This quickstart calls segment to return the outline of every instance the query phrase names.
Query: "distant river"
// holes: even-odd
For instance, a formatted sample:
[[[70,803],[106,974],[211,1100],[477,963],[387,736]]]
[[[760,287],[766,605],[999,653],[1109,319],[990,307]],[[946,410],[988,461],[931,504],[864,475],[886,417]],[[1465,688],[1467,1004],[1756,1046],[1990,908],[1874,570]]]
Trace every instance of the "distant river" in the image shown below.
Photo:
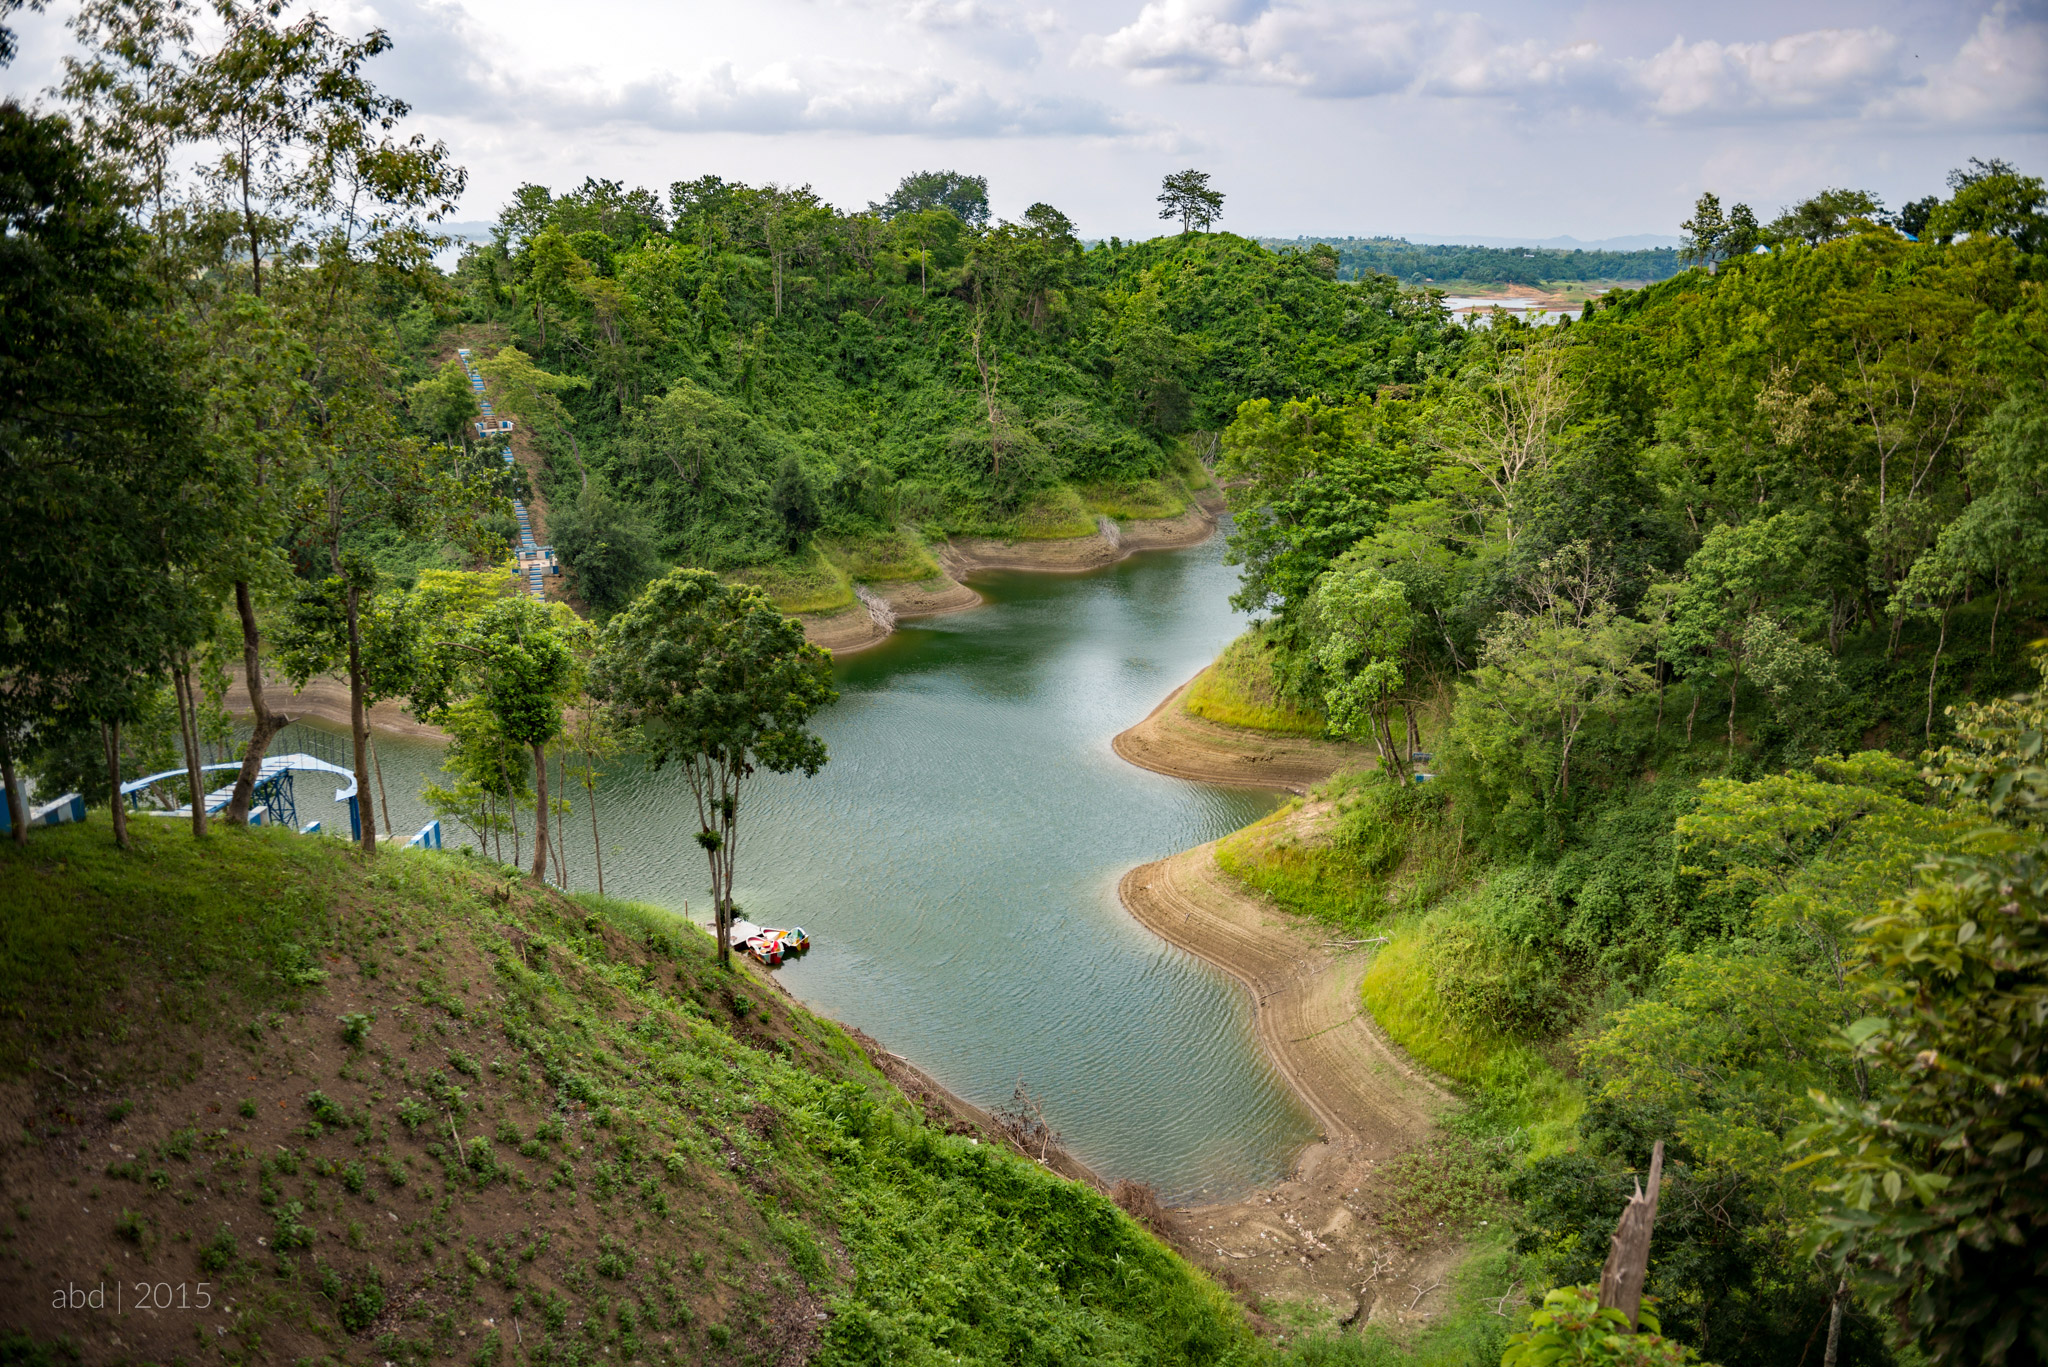
[[[971,581],[989,603],[968,613],[907,623],[892,639],[835,667],[842,700],[818,720],[832,759],[816,779],[758,776],[742,809],[737,897],[750,920],[808,929],[813,952],[778,971],[785,986],[814,1007],[867,1031],[974,1103],[1000,1105],[1021,1077],[1073,1151],[1105,1177],[1149,1180],[1174,1202],[1224,1198],[1279,1178],[1315,1126],[1256,1048],[1240,989],[1220,973],[1149,935],[1120,908],[1114,887],[1127,868],[1230,832],[1274,808],[1273,796],[1185,783],[1131,767],[1112,754],[1109,741],[1213,657],[1243,626],[1226,602],[1236,582],[1216,540],[1186,551],[1148,553],[1084,576],[989,573]],[[681,778],[626,763],[599,787],[607,892],[705,916],[707,876]],[[438,761],[432,745],[380,740],[395,824],[409,834],[430,815],[415,794]],[[594,887],[587,813],[579,789],[567,829],[572,885]]]

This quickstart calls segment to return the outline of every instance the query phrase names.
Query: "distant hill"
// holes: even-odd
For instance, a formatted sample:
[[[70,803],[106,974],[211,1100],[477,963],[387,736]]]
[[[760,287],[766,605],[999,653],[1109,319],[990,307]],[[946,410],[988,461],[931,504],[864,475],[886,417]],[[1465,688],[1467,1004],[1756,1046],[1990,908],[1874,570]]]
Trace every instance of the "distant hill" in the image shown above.
[[[1457,244],[1420,244],[1397,238],[1326,237],[1260,238],[1261,244],[1275,251],[1304,250],[1320,242],[1337,249],[1340,276],[1347,279],[1375,273],[1393,276],[1409,284],[1454,282],[1538,286],[1548,282],[1608,280],[1655,281],[1677,274],[1682,267],[1675,245],[1626,250],[1603,247],[1505,246]]]
[[[1503,248],[1547,248],[1551,249],[1617,252],[1632,252],[1662,249],[1676,249],[1682,245],[1682,238],[1667,234],[1637,234],[1625,236],[1583,241],[1568,235],[1541,239],[1503,237],[1455,236],[1449,244]]]

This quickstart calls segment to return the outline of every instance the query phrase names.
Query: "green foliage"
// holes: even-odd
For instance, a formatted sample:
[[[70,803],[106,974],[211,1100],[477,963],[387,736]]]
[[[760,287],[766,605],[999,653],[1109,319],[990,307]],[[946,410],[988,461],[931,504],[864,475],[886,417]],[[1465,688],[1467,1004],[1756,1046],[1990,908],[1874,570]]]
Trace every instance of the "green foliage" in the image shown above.
[[[1372,1215],[1379,1227],[1396,1240],[1411,1247],[1467,1236],[1501,1214],[1506,1204],[1511,1155],[1499,1141],[1479,1141],[1463,1135],[1452,1135],[1399,1155],[1382,1166],[1376,1175]]]
[[[1263,625],[1255,624],[1236,639],[1188,687],[1181,704],[1190,714],[1228,726],[1293,735],[1320,735],[1326,728],[1321,714],[1295,708],[1282,695],[1272,666],[1277,643]]]
[[[407,390],[407,403],[415,422],[429,434],[459,443],[471,436],[470,428],[478,413],[477,404],[467,372],[459,358],[451,358],[428,378],[413,385]]]
[[[1528,1330],[1511,1336],[1500,1367],[1551,1367],[1555,1364],[1609,1363],[1640,1367],[1676,1367],[1699,1359],[1691,1350],[1661,1338],[1658,1320],[1646,1300],[1633,1329],[1620,1310],[1600,1308],[1597,1286],[1564,1286],[1547,1291],[1542,1306],[1532,1313]]]
[[[1937,1362],[2029,1361],[2048,1350],[2048,1209],[2043,1197],[2048,1128],[2038,1094],[2048,1052],[2048,850],[2039,821],[2048,801],[2041,730],[2008,728],[1981,714],[1964,731],[1972,749],[1949,761],[1947,775],[1966,795],[1981,796],[2003,824],[1975,833],[1944,854],[1903,897],[1857,924],[1876,1010],[1840,1031],[1852,1059],[1885,1080],[1869,1097],[1815,1091],[1819,1119],[1800,1135],[1828,1202],[1817,1221],[1817,1242],[1837,1267],[1852,1267],[1882,1286],[1903,1328]]]
[[[622,609],[662,567],[656,551],[654,530],[645,518],[601,483],[583,489],[573,501],[564,500],[549,509],[549,536],[556,553],[569,572],[577,595],[601,618]]]
[[[725,583],[704,570],[676,570],[651,585],[604,633],[592,693],[616,709],[622,722],[636,727],[654,765],[676,762],[684,770],[697,804],[698,842],[709,860],[721,962],[727,960],[741,783],[758,768],[815,775],[827,760],[825,742],[806,727],[816,710],[835,700],[828,653],[805,640],[801,625],[777,612],[757,589]]]
[[[375,1019],[374,1013],[348,1013],[338,1018],[341,1026],[344,1042],[352,1048],[360,1049],[366,1040]]]

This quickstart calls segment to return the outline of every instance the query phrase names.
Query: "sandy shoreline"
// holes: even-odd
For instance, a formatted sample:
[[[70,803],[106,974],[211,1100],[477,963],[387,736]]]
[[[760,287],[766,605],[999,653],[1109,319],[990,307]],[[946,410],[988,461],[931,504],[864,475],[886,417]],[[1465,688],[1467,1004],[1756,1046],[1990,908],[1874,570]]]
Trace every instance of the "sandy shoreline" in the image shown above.
[[[1342,768],[1374,765],[1376,752],[1367,746],[1255,731],[1222,725],[1187,713],[1181,703],[1194,678],[1173,691],[1141,721],[1112,738],[1112,749],[1128,763],[1173,777],[1212,784],[1282,790],[1301,794]]]
[[[984,600],[962,581],[983,570],[1014,570],[1050,573],[1079,573],[1109,565],[1142,551],[1183,548],[1199,544],[1214,534],[1224,504],[1212,491],[1206,501],[1199,497],[1177,518],[1124,522],[1114,540],[1100,532],[1087,537],[1015,541],[970,537],[951,538],[935,551],[943,572],[921,582],[870,587],[898,621],[942,615],[972,609]],[[862,601],[830,613],[800,614],[807,640],[841,656],[879,645],[891,634],[868,604]]]
[[[1242,1199],[1180,1211],[1184,1245],[1208,1268],[1266,1294],[1322,1303],[1343,1323],[1361,1320],[1390,1327],[1427,1320],[1447,1303],[1445,1296],[1416,1296],[1404,1287],[1445,1280],[1455,1249],[1405,1250],[1378,1231],[1366,1211],[1379,1165],[1422,1142],[1454,1098],[1384,1037],[1363,1007],[1360,989],[1371,947],[1344,943],[1331,930],[1280,910],[1236,883],[1216,865],[1214,841],[1131,870],[1119,883],[1119,898],[1134,917],[1161,938],[1223,970],[1247,990],[1255,1035],[1270,1061],[1322,1127],[1285,1182]],[[1309,835],[1329,810],[1320,806],[1300,810],[1287,819],[1296,832]]]
[[[1215,531],[1224,504],[1210,490],[1207,501],[1198,496],[1181,515],[1169,519],[1135,520],[1121,524],[1114,539],[1099,531],[1091,536],[1045,540],[1006,540],[976,537],[952,537],[938,553],[942,564],[957,579],[979,570],[1016,570],[1075,574],[1109,565],[1140,551],[1183,548],[1204,542]]]
[[[294,691],[290,683],[265,673],[266,702],[273,713],[282,713],[294,720],[316,720],[347,730],[351,723],[350,691],[346,680],[319,675],[309,680],[302,690]],[[451,738],[444,730],[415,720],[397,702],[385,701],[370,707],[368,719],[372,733],[445,743]],[[251,714],[244,672],[238,663],[230,669],[230,686],[223,700],[227,710],[239,718]]]

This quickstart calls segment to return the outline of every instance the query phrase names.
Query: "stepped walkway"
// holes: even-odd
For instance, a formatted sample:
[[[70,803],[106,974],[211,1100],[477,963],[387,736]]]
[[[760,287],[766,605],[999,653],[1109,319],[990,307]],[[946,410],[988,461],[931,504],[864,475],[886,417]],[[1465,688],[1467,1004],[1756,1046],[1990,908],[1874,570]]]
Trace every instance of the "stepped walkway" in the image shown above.
[[[557,573],[552,548],[537,545],[533,535],[530,515],[524,503],[516,498],[511,501],[519,527],[519,540],[515,549],[517,561],[533,596],[544,601],[543,578],[548,574]],[[515,463],[509,437],[513,427],[511,420],[498,417],[487,394],[485,382],[474,366],[470,349],[459,348],[457,354],[463,365],[483,418],[475,424],[479,433],[484,438],[500,437],[506,442],[501,451],[503,461],[509,467]]]

